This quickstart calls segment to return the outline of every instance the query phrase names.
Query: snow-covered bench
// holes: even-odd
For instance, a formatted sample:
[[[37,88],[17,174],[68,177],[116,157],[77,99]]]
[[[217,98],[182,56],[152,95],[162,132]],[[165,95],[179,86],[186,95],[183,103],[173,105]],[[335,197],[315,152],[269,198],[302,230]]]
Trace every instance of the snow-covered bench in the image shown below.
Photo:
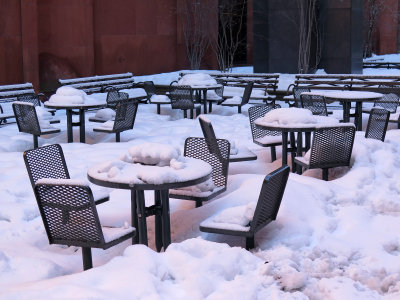
[[[59,84],[62,86],[68,86],[85,91],[87,93],[104,92],[105,88],[109,86],[112,86],[118,89],[123,89],[132,88],[134,84],[134,79],[132,73],[128,72],[129,73],[116,74],[96,76],[75,78],[71,79],[58,79]]]

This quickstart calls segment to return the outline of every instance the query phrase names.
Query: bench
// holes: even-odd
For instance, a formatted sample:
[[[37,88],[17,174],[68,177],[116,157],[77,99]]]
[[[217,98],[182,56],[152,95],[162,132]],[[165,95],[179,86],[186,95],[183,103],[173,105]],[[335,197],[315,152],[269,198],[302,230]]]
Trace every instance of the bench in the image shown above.
[[[400,69],[400,62],[381,62],[373,61],[369,61],[367,62],[363,62],[363,68],[378,68],[395,69]]]
[[[264,96],[260,95],[253,95],[250,97],[251,99],[267,101],[268,100],[275,100],[274,96],[277,90],[279,78],[279,74],[261,73],[229,73],[213,72],[209,72],[205,74],[208,74],[219,82],[222,82],[224,86],[239,87],[245,87],[249,82],[253,82],[253,89],[262,89],[264,92]],[[182,77],[187,74],[190,74],[190,72],[182,72],[179,74],[181,78]]]
[[[9,111],[4,111],[1,104],[17,101],[18,96],[20,96],[28,94],[35,93],[32,83],[26,83],[22,84],[0,85],[0,124],[3,124],[7,122],[7,119],[15,118],[13,111],[10,104]]]
[[[129,73],[116,74],[96,76],[75,78],[71,79],[58,79],[60,86],[67,86],[82,90],[88,93],[104,92],[106,87],[111,86],[120,89],[132,88],[134,84],[134,79],[132,73],[128,72]]]

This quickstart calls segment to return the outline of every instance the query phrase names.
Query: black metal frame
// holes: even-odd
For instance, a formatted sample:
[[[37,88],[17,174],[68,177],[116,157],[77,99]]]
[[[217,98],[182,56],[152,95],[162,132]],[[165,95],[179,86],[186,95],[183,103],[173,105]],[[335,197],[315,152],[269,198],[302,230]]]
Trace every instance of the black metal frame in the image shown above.
[[[237,104],[231,104],[222,102],[221,104],[222,106],[237,107],[238,109],[238,113],[241,113],[241,107],[249,102],[249,101],[251,94],[253,88],[254,82],[248,82],[245,87],[242,98],[241,103]]]
[[[244,236],[246,239],[246,249],[248,250],[254,247],[254,235],[272,221],[276,219],[287,183],[290,169],[288,166],[283,166],[272,172],[266,176],[263,182],[252,221],[248,225],[249,231],[243,231],[228,229],[209,227],[200,224],[200,231],[205,232],[239,236]]]
[[[116,239],[106,242],[102,230],[90,187],[71,184],[56,184],[36,184],[34,190],[36,199],[48,238],[50,244],[58,244],[82,247],[82,253],[83,265],[84,271],[93,267],[92,261],[91,248],[98,248],[107,249],[129,238],[132,238],[136,233],[136,229]]]
[[[194,103],[194,91],[191,86],[179,85],[174,85],[173,86],[171,82],[169,96],[171,100],[171,109],[179,109],[183,110],[184,114],[184,118],[187,118],[187,110],[190,110],[190,117],[192,120],[194,116],[193,114],[193,110],[196,109],[196,117],[200,114],[201,109],[201,105]]]
[[[388,125],[390,115],[389,111],[383,108],[372,108],[369,117],[365,135],[366,138],[378,139],[379,140],[384,141]]]

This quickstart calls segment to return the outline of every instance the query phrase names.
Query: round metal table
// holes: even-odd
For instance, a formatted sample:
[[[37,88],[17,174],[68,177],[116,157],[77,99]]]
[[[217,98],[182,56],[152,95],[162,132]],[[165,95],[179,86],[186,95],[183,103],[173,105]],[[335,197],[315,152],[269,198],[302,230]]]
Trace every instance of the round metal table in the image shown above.
[[[356,126],[356,130],[362,130],[362,102],[373,102],[382,98],[382,94],[374,92],[356,91],[314,91],[312,92],[304,92],[301,94],[315,95],[319,95],[324,96],[326,100],[331,101],[338,101],[342,102],[343,108],[343,122],[350,122],[350,115],[351,103],[355,101],[355,118],[354,122]]]
[[[223,86],[220,84],[216,84],[212,85],[190,85],[191,88],[195,91],[198,96],[199,94],[199,99],[202,103],[203,101],[203,106],[204,114],[207,114],[207,91],[210,90],[216,90],[221,88]],[[209,101],[209,112],[212,112],[212,101]],[[201,92],[203,95],[203,97],[201,97]]]
[[[139,237],[135,236],[133,242],[148,245],[146,217],[148,216],[155,215],[155,242],[157,251],[160,251],[163,246],[166,249],[171,242],[169,204],[169,189],[173,189],[191,186],[201,183],[211,178],[212,167],[202,160],[191,158],[185,158],[186,174],[191,174],[182,179],[176,177],[164,178],[162,183],[158,183],[144,182],[137,177],[141,169],[156,174],[162,172],[165,167],[137,164],[129,164],[133,166],[129,171],[127,176],[120,177],[116,176],[110,179],[104,171],[111,162],[106,162],[89,168],[87,175],[89,181],[97,185],[112,188],[131,190],[131,215],[132,225],[138,229]],[[146,208],[145,204],[144,190],[154,190],[154,205]],[[179,170],[174,173],[179,174]],[[117,163],[124,163],[120,161]]]

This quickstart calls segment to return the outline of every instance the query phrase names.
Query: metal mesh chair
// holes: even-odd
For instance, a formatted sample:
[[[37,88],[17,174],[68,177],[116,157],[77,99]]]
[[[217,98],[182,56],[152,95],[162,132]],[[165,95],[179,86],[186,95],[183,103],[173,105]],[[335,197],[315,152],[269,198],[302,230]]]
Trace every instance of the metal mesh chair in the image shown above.
[[[255,123],[254,123],[256,119],[264,117],[266,113],[267,113],[273,109],[280,108],[280,105],[266,104],[268,105],[259,105],[250,107],[248,110],[251,132],[252,132],[253,142],[258,145],[264,147],[270,147],[271,155],[271,161],[276,161],[276,146],[282,145],[281,133],[277,131],[272,131],[256,127]]]
[[[390,114],[390,112],[385,109],[377,108],[372,108],[370,112],[370,114],[366,130],[365,137],[368,138],[377,139],[382,141],[383,142],[385,138],[387,128],[389,120]]]
[[[143,82],[143,85],[147,95],[147,99],[149,103],[156,104],[157,106],[157,114],[160,114],[161,112],[161,105],[164,104],[169,104],[171,103],[170,99],[169,101],[163,101],[152,100],[152,96],[157,95],[157,90],[153,82],[154,81],[147,81]],[[166,98],[168,100],[167,95]]]
[[[20,132],[28,133],[33,135],[33,144],[34,148],[38,148],[38,137],[41,135],[59,133],[61,130],[53,127],[49,128],[41,129],[37,115],[35,107],[32,103],[18,102],[14,102],[12,105],[15,117],[17,122],[18,128]]]
[[[182,193],[182,189],[170,190],[170,198],[190,200],[196,201],[196,207],[201,206],[203,201],[207,201],[217,196],[226,190],[228,171],[229,163],[230,145],[228,141],[223,139],[217,139],[218,151],[214,148],[210,150],[205,138],[190,137],[185,140],[184,152],[184,156],[200,159],[208,163],[212,166],[212,180],[217,189],[207,196],[199,196],[191,194],[189,190]]]
[[[117,104],[121,101],[129,99],[129,94],[124,92],[120,92],[114,89],[114,90],[109,91],[107,94],[106,103],[107,103],[107,107],[111,108],[116,109]]]
[[[272,221],[276,219],[278,213],[285,189],[289,175],[290,168],[288,166],[284,166],[267,175],[264,180],[261,189],[259,197],[252,220],[251,220],[247,226],[243,226],[242,230],[238,230],[232,229],[232,224],[227,224],[226,228],[224,228],[224,224],[219,223],[217,226],[212,220],[213,218],[208,219],[200,224],[200,231],[205,232],[239,236],[244,236],[246,239],[246,249],[248,250],[254,247],[254,235]]]
[[[201,116],[200,115],[199,120],[200,124],[203,134],[208,146],[210,152],[218,156],[219,157],[221,157],[221,153],[220,153],[218,145],[216,136],[212,125],[211,122],[205,119]],[[231,152],[229,159],[230,162],[235,162],[255,160],[257,159],[257,156],[252,152],[248,150],[245,150],[244,153],[237,153],[239,154],[233,156]]]
[[[23,153],[23,156],[25,164],[30,180],[33,190],[37,180],[44,178],[63,179],[70,179],[70,175],[67,167],[66,162],[62,148],[59,144],[51,144],[53,145],[44,146],[39,148],[28,150]],[[98,199],[95,199],[95,203],[98,204],[108,201],[110,197],[102,197]]]
[[[315,115],[327,116],[329,114],[328,113],[324,96],[318,95],[306,95],[302,94],[300,97],[301,103],[301,107],[304,108],[308,109]]]
[[[29,93],[29,94],[20,95],[17,97],[17,101],[22,102],[32,103],[35,107],[40,106],[41,106],[41,102],[42,103],[40,99],[44,97],[46,101],[47,100],[48,100],[46,96],[45,95],[41,93],[37,94],[33,93]],[[58,119],[54,119],[54,118],[48,121],[52,124],[56,123],[60,123],[60,120]],[[47,111],[53,115],[55,115],[54,114],[56,110],[54,109],[46,109],[46,111]]]
[[[119,101],[116,106],[116,114],[115,119],[113,123],[113,128],[101,127],[96,127],[92,130],[96,132],[115,133],[116,135],[116,142],[120,142],[120,133],[123,131],[133,129],[134,124],[138,107],[138,102],[129,100]]]
[[[180,85],[180,86],[171,84],[170,89],[169,96],[171,100],[171,105],[172,109],[179,109],[183,110],[184,114],[184,118],[187,118],[187,110],[190,110],[190,116],[193,120],[193,110],[196,109],[196,116],[200,115],[201,105],[199,104],[195,104],[194,101],[193,89],[189,86]]]
[[[224,106],[237,107],[238,109],[238,113],[241,113],[241,107],[249,102],[254,83],[253,82],[249,82],[245,87],[242,98],[240,103],[230,103],[226,101],[222,102],[221,105]]]
[[[309,157],[305,156],[295,158],[295,163],[309,169],[321,168],[323,172],[323,180],[328,180],[328,169],[330,168],[342,166],[349,166],[353,145],[354,144],[355,128],[353,124],[343,124],[342,126],[332,127],[325,127],[319,128],[314,132],[312,144]]]
[[[99,248],[106,249],[134,236],[137,231],[132,227],[127,229],[107,228],[102,228],[97,212],[90,187],[83,185],[72,184],[65,181],[61,181],[57,183],[50,182],[43,179],[36,184],[35,189],[35,195],[50,244],[58,244],[82,247],[83,266],[84,270],[92,268],[92,263],[91,248]]]
[[[293,91],[294,104],[290,106],[292,106],[300,108],[302,107],[301,102],[301,98],[300,100],[301,94],[301,93],[306,92],[311,92],[310,88],[304,87],[295,86],[294,88],[293,86]]]
[[[370,113],[373,107],[374,108],[383,108],[389,112],[390,113],[396,113],[400,98],[396,94],[392,93],[387,93],[389,94],[383,94],[382,98],[378,100],[375,101],[372,108],[367,109],[367,108],[362,110],[362,112],[366,113]]]

